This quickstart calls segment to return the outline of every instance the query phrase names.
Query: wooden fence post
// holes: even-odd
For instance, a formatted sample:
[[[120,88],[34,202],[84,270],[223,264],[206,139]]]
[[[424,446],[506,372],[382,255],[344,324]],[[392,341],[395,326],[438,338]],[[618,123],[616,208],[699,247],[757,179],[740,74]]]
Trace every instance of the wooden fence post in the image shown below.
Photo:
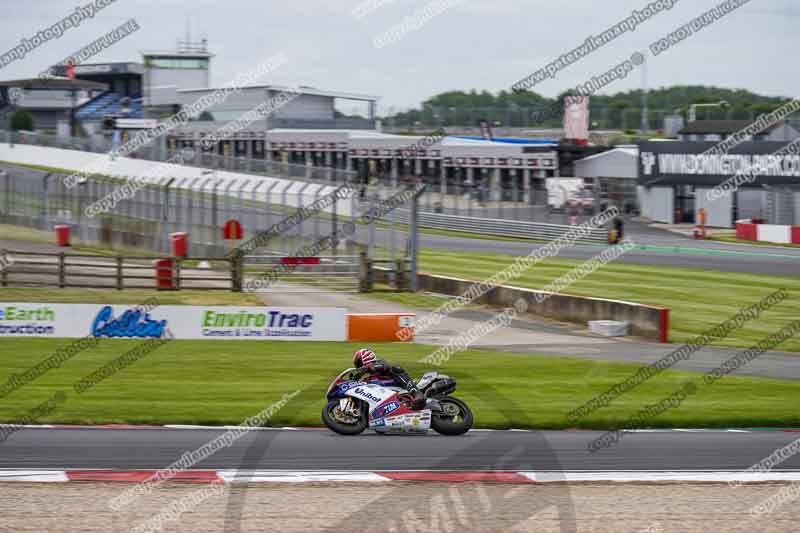
[[[237,253],[230,255],[232,290],[234,292],[242,292],[243,284],[243,265],[242,256]]]
[[[65,260],[65,253],[61,252],[59,255],[59,273],[58,271],[59,279],[59,288],[64,288],[65,286],[66,271]]]
[[[8,264],[0,265],[1,270],[0,271],[0,283],[3,287],[7,287]],[[8,250],[2,250],[0,257],[7,261],[8,257]]]
[[[366,252],[360,252],[359,256],[360,272],[360,277],[359,292],[372,292],[374,280],[373,274],[374,274],[373,270],[374,266],[372,261],[368,256]]]

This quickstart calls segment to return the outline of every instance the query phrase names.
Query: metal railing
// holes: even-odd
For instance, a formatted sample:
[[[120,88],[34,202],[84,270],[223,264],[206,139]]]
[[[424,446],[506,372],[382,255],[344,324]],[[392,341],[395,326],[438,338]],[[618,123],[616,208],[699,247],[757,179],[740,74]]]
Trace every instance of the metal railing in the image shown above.
[[[346,292],[358,292],[360,285],[361,265],[359,256],[318,256],[309,261],[305,258],[294,258],[286,256],[264,255],[247,255],[243,261],[245,290],[249,286],[248,282],[258,279],[269,279],[276,275],[275,282],[261,284],[255,288],[261,292],[327,292],[331,291]]]
[[[554,240],[562,237],[575,228],[575,225],[565,225],[509,220],[461,216],[435,213],[421,212],[419,216],[419,226],[426,228],[498,236],[504,236],[546,241]],[[601,227],[586,230],[584,235],[574,241],[580,244],[602,244],[608,242],[608,231]],[[398,217],[408,216],[407,214],[399,210]]]

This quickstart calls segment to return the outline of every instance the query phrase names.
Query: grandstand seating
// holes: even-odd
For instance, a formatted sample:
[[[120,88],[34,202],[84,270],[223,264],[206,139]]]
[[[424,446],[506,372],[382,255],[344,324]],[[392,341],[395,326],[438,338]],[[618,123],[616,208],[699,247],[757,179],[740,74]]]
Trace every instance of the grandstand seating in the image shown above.
[[[75,116],[78,120],[87,121],[101,121],[105,116],[119,114],[122,112],[122,104],[123,96],[114,92],[105,92],[85,104],[76,112]],[[143,114],[142,98],[132,99],[130,103],[130,112],[128,117],[133,118],[143,118]]]

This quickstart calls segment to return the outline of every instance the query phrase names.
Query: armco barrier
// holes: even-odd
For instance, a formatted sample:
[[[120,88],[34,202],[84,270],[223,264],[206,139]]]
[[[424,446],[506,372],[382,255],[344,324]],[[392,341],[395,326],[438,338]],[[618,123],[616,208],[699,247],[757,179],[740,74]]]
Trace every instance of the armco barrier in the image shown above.
[[[758,241],[785,244],[800,244],[800,226],[774,225],[755,223],[749,220],[745,219],[736,222],[736,238],[740,240]]]
[[[629,302],[551,293],[527,289],[503,286],[496,286],[476,301],[478,303],[507,308],[512,307],[518,298],[524,298],[528,305],[528,313],[560,321],[578,323],[585,325],[591,320],[613,320],[630,322],[632,335],[668,343],[669,331],[669,309]],[[457,296],[466,292],[475,282],[469,280],[425,274],[419,274],[419,283],[421,290]],[[540,304],[534,297],[538,294],[545,294],[549,297]]]
[[[348,341],[353,342],[397,342],[400,337],[399,332],[405,328],[413,327],[416,314],[410,313],[373,313],[371,314],[348,314]],[[409,341],[413,340],[413,335],[405,340]]]
[[[576,226],[498,219],[461,216],[426,212],[419,212],[419,226],[426,228],[501,236],[507,236],[551,241],[559,238],[576,228]],[[586,235],[574,241],[578,243],[596,243],[607,244],[608,232],[602,228],[594,228],[586,230]],[[405,210],[398,209],[397,220],[408,220]]]

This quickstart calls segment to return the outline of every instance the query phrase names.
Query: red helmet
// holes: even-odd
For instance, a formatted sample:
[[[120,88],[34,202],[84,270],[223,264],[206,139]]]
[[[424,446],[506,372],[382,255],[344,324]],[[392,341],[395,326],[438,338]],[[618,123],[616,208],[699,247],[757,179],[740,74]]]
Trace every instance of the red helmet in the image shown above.
[[[363,348],[354,353],[353,363],[356,368],[360,368],[365,365],[370,365],[377,360],[377,356],[371,349],[367,348]]]

